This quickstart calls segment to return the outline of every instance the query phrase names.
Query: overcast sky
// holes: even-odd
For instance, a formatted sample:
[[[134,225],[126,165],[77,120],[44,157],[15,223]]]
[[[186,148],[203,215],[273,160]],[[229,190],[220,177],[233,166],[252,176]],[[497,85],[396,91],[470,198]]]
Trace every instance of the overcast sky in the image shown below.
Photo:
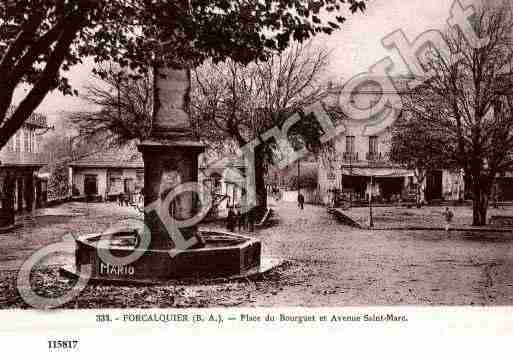
[[[444,30],[447,26],[446,21],[450,15],[449,10],[454,0],[370,0],[366,13],[353,16],[349,16],[347,21],[340,30],[329,36],[319,38],[318,41],[333,50],[330,66],[329,77],[336,82],[342,82],[365,70],[370,66],[386,56],[391,56],[398,72],[405,71],[397,54],[384,48],[381,43],[381,39],[390,33],[398,29],[402,29],[409,39],[413,39],[423,32],[432,29]],[[55,92],[48,95],[37,111],[48,114],[51,122],[57,120],[59,112],[78,111],[84,108],[85,104],[79,97],[63,96]],[[69,74],[72,85],[80,91],[91,81],[90,70],[92,65],[90,61],[83,65],[74,67]],[[462,5],[468,6],[473,0],[461,0]],[[19,90],[16,98],[18,102],[24,92]]]

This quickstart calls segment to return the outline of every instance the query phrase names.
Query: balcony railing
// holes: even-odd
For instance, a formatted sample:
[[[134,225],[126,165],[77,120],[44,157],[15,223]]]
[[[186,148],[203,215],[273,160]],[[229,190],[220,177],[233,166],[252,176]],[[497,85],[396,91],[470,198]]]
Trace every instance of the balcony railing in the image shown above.
[[[389,159],[386,153],[376,152],[369,152],[367,153],[366,154],[366,160],[369,162],[374,163],[378,163],[387,162],[390,160]]]
[[[42,153],[20,152],[8,151],[7,149],[3,149],[0,153],[0,162],[4,165],[44,165],[48,160],[47,155]]]
[[[378,161],[382,160],[382,154],[377,152],[368,152],[366,155],[366,160],[369,161]]]
[[[343,160],[346,162],[354,162],[358,161],[358,153],[356,152],[344,152],[343,155]]]

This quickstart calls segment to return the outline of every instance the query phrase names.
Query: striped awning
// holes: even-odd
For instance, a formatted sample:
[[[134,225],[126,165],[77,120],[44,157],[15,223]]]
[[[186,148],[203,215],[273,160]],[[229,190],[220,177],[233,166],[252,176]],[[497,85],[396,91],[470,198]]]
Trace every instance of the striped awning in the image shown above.
[[[353,176],[372,177],[393,178],[414,176],[413,170],[402,169],[398,168],[351,168],[353,169],[347,168],[342,168],[342,174],[346,176]]]

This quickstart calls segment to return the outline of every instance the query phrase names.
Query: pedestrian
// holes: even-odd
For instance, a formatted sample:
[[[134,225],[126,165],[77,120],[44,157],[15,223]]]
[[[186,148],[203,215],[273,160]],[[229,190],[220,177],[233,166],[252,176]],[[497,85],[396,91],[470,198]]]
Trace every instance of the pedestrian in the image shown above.
[[[241,211],[241,210],[240,206],[237,207],[236,218],[238,227],[238,231],[241,231],[243,228],[244,230],[244,215]]]
[[[276,187],[275,199],[277,203],[278,202],[279,202],[281,198],[281,193],[280,189]]]
[[[446,207],[444,214],[445,220],[445,230],[449,232],[450,224],[452,221],[454,215],[452,211],[448,208],[450,207]]]
[[[230,206],[229,209],[227,219],[227,227],[228,231],[233,232],[235,228],[235,213],[232,206]]]
[[[498,209],[499,207],[499,194],[497,189],[495,189],[493,195],[493,204],[494,208]]]
[[[248,230],[251,232],[253,232],[255,227],[255,216],[256,214],[254,208],[251,208],[247,213],[248,226]]]
[[[137,198],[136,205],[137,209],[141,212],[144,212],[144,196],[142,190],[141,188],[141,190],[138,194],[137,192]]]
[[[144,206],[144,188],[145,187],[141,188],[138,194],[138,204],[139,208],[143,208]]]
[[[298,196],[298,206],[302,211],[304,208],[304,201],[305,201],[304,197],[302,193],[299,193]]]
[[[127,206],[132,206],[134,203],[134,194],[130,189],[127,194]]]
[[[129,195],[127,193],[123,192],[121,195],[122,202],[122,206],[128,206],[129,204]]]

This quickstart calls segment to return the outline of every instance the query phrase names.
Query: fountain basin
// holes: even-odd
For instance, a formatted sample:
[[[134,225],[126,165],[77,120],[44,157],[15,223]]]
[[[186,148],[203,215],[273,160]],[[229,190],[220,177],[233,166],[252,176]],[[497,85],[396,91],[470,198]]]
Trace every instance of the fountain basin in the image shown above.
[[[67,276],[76,277],[81,270],[82,266],[91,265],[92,274],[90,279],[94,281],[129,283],[156,283],[176,279],[225,279],[245,277],[265,272],[279,265],[283,261],[276,259],[261,259],[261,244],[259,240],[232,233],[205,231],[200,231],[201,236],[205,239],[205,246],[201,248],[182,250],[171,250],[137,249],[134,245],[136,235],[135,231],[122,231],[108,234],[109,241],[103,240],[105,234],[90,235],[76,239],[75,262],[74,266],[62,268],[61,273]],[[141,256],[130,264],[118,265],[105,261],[99,253],[107,248],[112,256],[122,258],[137,253]]]

